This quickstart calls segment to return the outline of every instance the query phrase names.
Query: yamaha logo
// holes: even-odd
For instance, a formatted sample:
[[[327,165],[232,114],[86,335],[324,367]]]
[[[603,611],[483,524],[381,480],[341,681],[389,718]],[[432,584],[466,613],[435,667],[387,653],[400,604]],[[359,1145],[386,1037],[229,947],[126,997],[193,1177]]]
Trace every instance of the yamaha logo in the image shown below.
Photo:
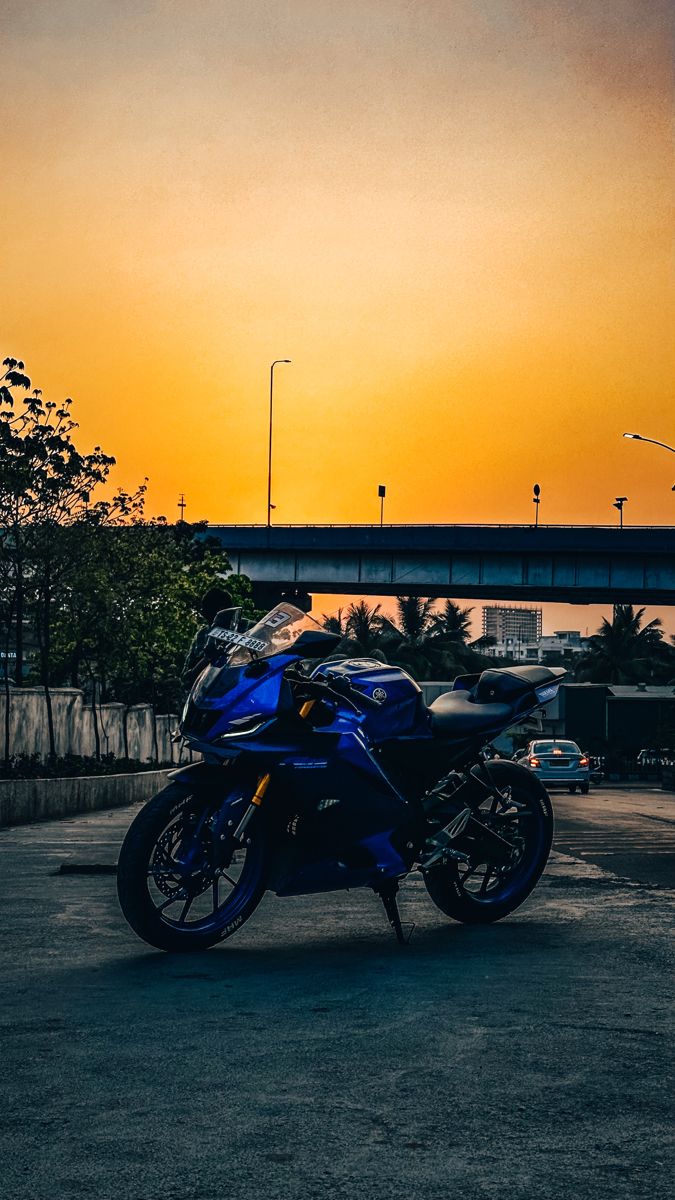
[[[386,690],[381,687],[376,687],[373,691],[372,695],[375,700],[380,702],[386,700],[387,696]]]

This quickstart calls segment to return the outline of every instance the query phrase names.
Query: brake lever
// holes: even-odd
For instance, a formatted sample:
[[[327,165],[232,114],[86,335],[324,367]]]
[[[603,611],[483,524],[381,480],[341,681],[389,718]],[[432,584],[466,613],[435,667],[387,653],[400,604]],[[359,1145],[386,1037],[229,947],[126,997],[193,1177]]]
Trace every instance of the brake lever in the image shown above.
[[[363,708],[373,708],[378,709],[382,706],[382,702],[377,700],[356,688],[348,680],[344,680],[339,687],[330,688],[342,699],[349,703],[358,711],[363,711]]]
[[[287,673],[286,677],[306,688],[308,692],[313,691],[319,695],[327,695],[338,701],[348,704],[355,712],[360,713],[366,708],[378,709],[382,707],[382,702],[374,699],[353,686],[348,680],[341,681],[335,680],[329,683],[315,679],[308,679],[295,674]]]

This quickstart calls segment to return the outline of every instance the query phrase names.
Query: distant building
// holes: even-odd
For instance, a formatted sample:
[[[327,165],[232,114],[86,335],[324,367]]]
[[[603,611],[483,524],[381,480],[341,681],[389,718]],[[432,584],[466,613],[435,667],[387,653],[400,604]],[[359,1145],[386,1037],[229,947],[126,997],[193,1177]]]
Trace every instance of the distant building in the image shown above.
[[[486,647],[485,652],[492,657],[508,658],[518,662],[538,662],[538,644],[542,634],[542,610],[538,608],[511,606],[485,605],[482,611],[482,626],[484,638],[494,639],[494,645]]]
[[[547,705],[548,715],[553,719],[552,730],[560,736],[570,737],[593,753],[607,744],[627,755],[635,755],[644,747],[651,747],[675,749],[675,688],[671,685],[654,685],[641,683],[634,685],[577,684],[566,682],[560,687],[558,708],[554,711],[553,706]]]
[[[541,608],[494,606],[496,605],[482,607],[483,637],[494,637],[499,643],[511,640],[523,642],[536,642],[542,637],[542,612]]]
[[[587,648],[588,639],[583,637],[578,630],[562,630],[550,635],[528,638],[512,633],[497,639],[494,644],[485,648],[484,652],[489,656],[510,659],[516,662],[528,664],[559,665],[570,665],[574,660],[575,656],[584,652]],[[536,616],[539,610],[525,610],[529,615]]]
[[[544,665],[563,665],[573,662],[575,656],[585,652],[588,644],[588,639],[583,637],[579,631],[564,630],[566,631],[556,631],[553,635],[541,636],[538,645],[538,662]]]

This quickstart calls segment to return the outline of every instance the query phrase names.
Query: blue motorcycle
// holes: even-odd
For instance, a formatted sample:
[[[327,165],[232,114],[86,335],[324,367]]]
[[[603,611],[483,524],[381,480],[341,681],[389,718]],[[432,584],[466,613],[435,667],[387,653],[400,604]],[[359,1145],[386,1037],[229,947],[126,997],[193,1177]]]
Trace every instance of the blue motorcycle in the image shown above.
[[[118,895],[126,920],[144,941],[166,951],[201,950],[229,937],[251,916],[267,890],[286,896],[368,887],[380,896],[399,943],[407,940],[396,900],[400,882],[413,870],[420,870],[430,897],[447,917],[470,923],[494,922],[516,909],[534,888],[547,862],[553,834],[553,813],[548,793],[531,771],[511,761],[487,758],[486,743],[554,697],[564,670],[533,666],[493,669],[456,678],[452,689],[426,707],[420,687],[404,670],[366,658],[338,657],[339,636],[326,632],[296,606],[282,602],[246,632],[235,610],[223,610],[208,635],[203,666],[195,681],[182,716],[180,734],[201,759],[172,772],[170,784],[143,807],[128,830],[118,862]]]

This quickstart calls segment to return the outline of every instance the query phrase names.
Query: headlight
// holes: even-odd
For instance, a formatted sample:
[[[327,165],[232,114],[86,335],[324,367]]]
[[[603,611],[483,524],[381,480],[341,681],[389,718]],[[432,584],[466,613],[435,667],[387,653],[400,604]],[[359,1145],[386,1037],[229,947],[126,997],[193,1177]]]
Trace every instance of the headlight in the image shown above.
[[[219,742],[225,739],[230,739],[253,734],[269,722],[260,714],[256,715],[237,719],[231,721],[229,730],[219,735],[216,741]]]

